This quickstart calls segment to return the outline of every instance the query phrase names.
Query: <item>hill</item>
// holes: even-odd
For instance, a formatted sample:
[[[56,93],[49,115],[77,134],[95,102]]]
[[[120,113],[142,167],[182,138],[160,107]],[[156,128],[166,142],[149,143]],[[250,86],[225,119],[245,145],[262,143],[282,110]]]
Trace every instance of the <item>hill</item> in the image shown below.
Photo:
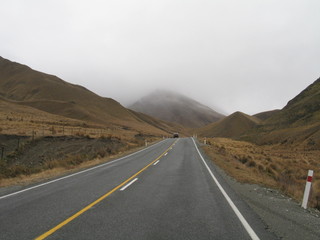
[[[110,98],[101,97],[83,87],[66,82],[55,76],[36,71],[27,66],[4,59],[0,56],[0,97],[4,100],[11,103],[30,107],[41,111],[71,119],[98,124],[109,127],[113,126],[118,128],[133,129],[137,131],[152,134],[163,134],[174,131],[169,129],[176,127],[168,124],[160,129],[156,124],[150,124],[144,120],[146,116],[141,117],[141,114],[132,112],[124,107],[116,101]]]
[[[278,113],[281,110],[270,110],[272,111],[267,111],[255,114],[255,115],[252,116],[255,117],[263,121],[266,120],[271,117]]]
[[[258,143],[282,143],[297,144],[305,146],[305,147],[315,149],[320,147],[320,78],[319,78],[294,98],[288,102],[288,104],[281,110],[266,120],[260,128],[248,133],[252,136],[252,140]]]
[[[302,126],[314,123],[319,122],[320,118],[320,77],[314,83],[309,86],[293,99],[289,101],[287,105],[283,109],[266,121],[266,125],[272,125],[276,128],[282,128],[289,127]]]
[[[242,136],[244,134],[251,129],[257,126],[260,122],[260,120],[254,117],[248,115],[241,112],[236,112],[215,123],[210,124],[200,129],[199,129],[198,133],[200,136],[207,137],[229,137],[234,138]]]
[[[182,95],[174,92],[161,90],[157,90],[149,95],[145,96],[135,103],[128,107],[135,111],[143,113],[165,121],[177,123],[189,128],[194,128],[201,127],[210,123],[215,122],[223,118],[223,115],[200,103],[192,99]]]
[[[300,145],[307,149],[316,149],[320,147],[320,78],[319,78],[289,102],[283,109],[270,111],[261,113],[251,116],[238,112],[231,115],[220,121],[201,128],[198,132],[200,136],[211,137],[226,137],[249,141],[259,144],[289,144]]]

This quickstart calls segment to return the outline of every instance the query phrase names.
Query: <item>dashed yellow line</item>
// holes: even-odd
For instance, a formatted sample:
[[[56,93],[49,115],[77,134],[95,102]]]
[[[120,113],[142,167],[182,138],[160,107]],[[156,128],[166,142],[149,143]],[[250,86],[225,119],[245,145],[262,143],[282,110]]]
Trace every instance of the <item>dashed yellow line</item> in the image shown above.
[[[73,215],[56,226],[43,234],[34,239],[37,240],[42,240],[53,234],[55,232],[75,219],[85,212],[106,198],[113,193],[126,184],[144,171],[150,166],[161,158],[165,153],[169,151],[169,150],[176,142],[176,141],[158,157],[139,171],[117,186],[107,193],[84,208]]]

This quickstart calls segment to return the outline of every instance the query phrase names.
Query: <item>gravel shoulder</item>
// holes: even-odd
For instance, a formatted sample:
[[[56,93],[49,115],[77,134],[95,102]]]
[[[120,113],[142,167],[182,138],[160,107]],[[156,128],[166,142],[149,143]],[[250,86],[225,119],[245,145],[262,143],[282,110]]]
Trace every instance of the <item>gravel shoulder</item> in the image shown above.
[[[283,195],[279,191],[254,184],[243,184],[238,182],[234,179],[227,175],[224,171],[214,164],[216,169],[225,180],[241,197],[259,216],[269,229],[270,232],[272,232],[281,239],[288,240],[297,240],[320,239],[320,212],[315,209],[306,209],[301,208],[300,204],[288,197]]]

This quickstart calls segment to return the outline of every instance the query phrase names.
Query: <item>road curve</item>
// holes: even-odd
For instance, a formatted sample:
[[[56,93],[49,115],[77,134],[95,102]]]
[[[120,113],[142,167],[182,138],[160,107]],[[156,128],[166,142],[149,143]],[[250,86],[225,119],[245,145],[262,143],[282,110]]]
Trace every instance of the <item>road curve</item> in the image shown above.
[[[142,151],[98,167],[15,194],[0,196],[0,239],[140,239],[275,239],[277,238],[266,230],[265,226],[257,216],[225,183],[217,173],[212,162],[207,160],[205,154],[203,159],[192,138],[178,139],[167,139]],[[232,207],[233,203],[236,209]]]

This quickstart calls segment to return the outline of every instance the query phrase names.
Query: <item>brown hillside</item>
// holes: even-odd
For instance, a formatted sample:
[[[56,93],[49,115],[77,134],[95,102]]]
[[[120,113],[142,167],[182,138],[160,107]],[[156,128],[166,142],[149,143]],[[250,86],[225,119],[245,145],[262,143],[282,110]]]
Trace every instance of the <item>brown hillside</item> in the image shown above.
[[[288,102],[288,103],[283,109],[266,121],[266,125],[272,125],[276,128],[292,127],[301,126],[314,123],[319,122],[320,118],[320,78],[313,83],[309,86],[297,96]]]
[[[223,115],[218,113],[210,108],[192,99],[182,95],[174,92],[161,90],[157,90],[149,95],[144,97],[129,107],[135,111],[144,113],[146,114],[162,120],[176,123],[189,128],[195,128],[204,126],[210,123],[215,122],[219,120],[224,117]]]
[[[111,120],[115,120],[120,117],[123,118],[132,118],[131,114],[117,102],[112,99],[103,98],[80,86],[68,83],[52,75],[50,75],[33,70],[27,66],[12,62],[6,59],[0,58],[0,96],[10,100],[19,101],[23,104],[30,105],[52,113],[83,120],[101,120],[106,117]],[[61,108],[63,104],[67,109],[74,105],[78,105],[73,112]],[[101,115],[96,112],[98,110],[102,110]],[[42,103],[47,106],[42,107]],[[56,108],[56,104],[61,106]]]
[[[152,132],[158,134],[164,134],[165,132],[154,125],[151,125],[139,118],[139,115],[135,114],[122,106],[117,102],[110,98],[103,98],[80,86],[68,83],[55,76],[43,73],[33,70],[27,66],[4,59],[0,57],[0,96],[4,99],[9,100],[18,104],[25,105],[53,114],[69,118],[85,121],[93,122],[105,125],[115,125],[133,129],[144,132]]]
[[[78,120],[67,118],[42,111],[31,107],[25,106],[8,101],[0,98],[0,134],[15,135],[22,135],[31,136],[33,131],[37,131],[41,130],[41,134],[49,135],[53,132],[49,129],[55,126],[55,128],[63,126],[79,130],[79,128],[85,126],[85,122]],[[90,127],[87,124],[86,127]],[[95,126],[96,128],[100,126]]]
[[[259,124],[260,120],[254,117],[245,114],[241,112],[235,112],[229,116],[215,123],[210,124],[202,128],[198,132],[200,136],[207,137],[226,137],[235,138],[239,137],[245,133],[249,130],[255,127]]]
[[[320,147],[320,78],[309,86],[297,96],[293,99],[281,110],[262,123],[264,124],[257,129],[252,130],[248,133],[251,137],[247,139],[261,144],[270,143],[302,144],[308,148],[315,149]]]

